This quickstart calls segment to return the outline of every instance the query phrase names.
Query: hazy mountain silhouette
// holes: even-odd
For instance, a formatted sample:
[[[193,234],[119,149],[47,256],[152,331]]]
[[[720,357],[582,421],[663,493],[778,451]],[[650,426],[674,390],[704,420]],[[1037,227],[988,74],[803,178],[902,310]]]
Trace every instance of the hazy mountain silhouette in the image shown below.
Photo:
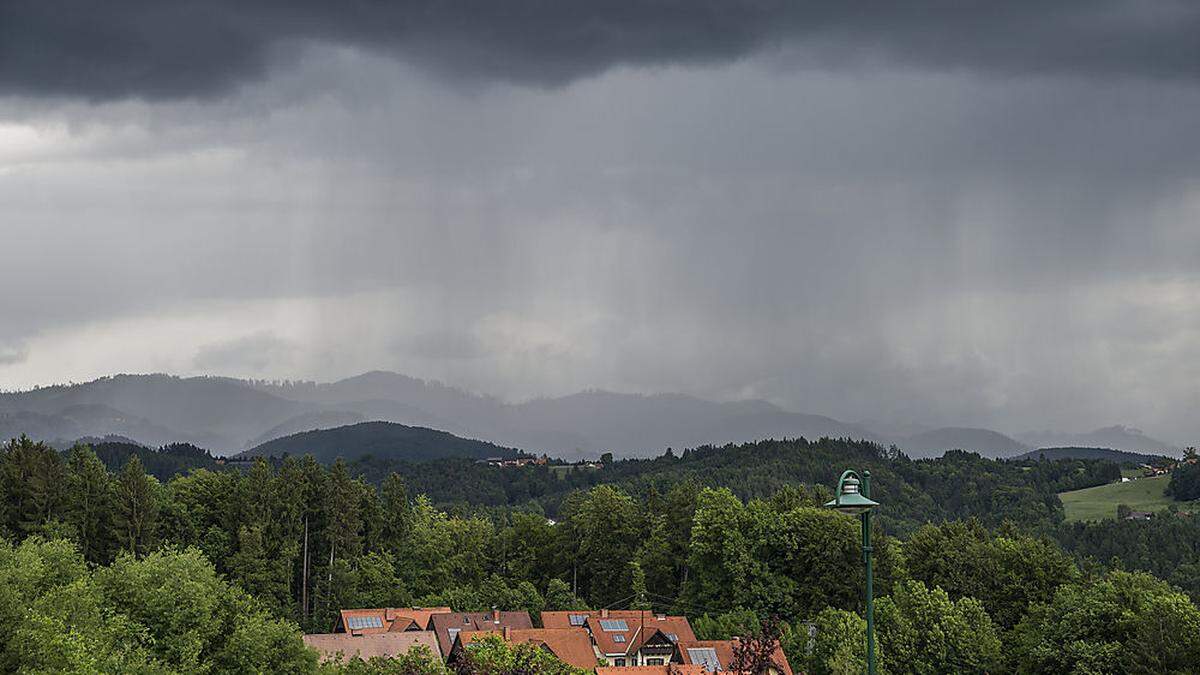
[[[1144,435],[1140,429],[1118,425],[1083,433],[1069,433],[1053,431],[1042,431],[1019,434],[1018,438],[1032,447],[1101,447],[1147,454],[1158,454],[1177,456],[1182,453],[1182,449],[1169,443]]]
[[[245,442],[304,410],[305,405],[258,390],[239,380],[211,377],[185,378],[156,374],[152,375],[116,375],[81,384],[51,386],[24,392],[0,394],[0,412],[38,414],[43,425],[36,436],[47,440],[93,435],[118,434],[155,446],[172,442],[189,442],[221,453],[245,448]],[[98,414],[96,406],[107,408],[107,415]]]
[[[420,461],[453,457],[480,459],[491,457],[511,457],[517,455],[517,450],[482,441],[462,438],[442,431],[387,422],[365,422],[336,428],[302,432],[273,440],[241,453],[240,457],[295,456],[312,455],[321,463],[329,463],[340,457],[352,461],[369,455],[382,459]]]
[[[1013,456],[1028,451],[1029,447],[1001,433],[987,429],[960,427],[945,427],[921,433],[902,440],[901,446],[910,456],[917,457],[937,456],[948,450],[958,449],[976,452],[986,457],[996,458]]]
[[[119,375],[79,384],[62,385],[0,395],[0,437],[12,437],[24,433],[38,439],[61,443],[85,436],[121,436],[152,447],[187,442],[226,455],[299,432],[340,427],[364,421],[383,421],[441,430],[460,437],[484,439],[502,445],[564,457],[612,452],[620,456],[657,454],[666,449],[784,437],[846,437],[899,445],[915,456],[925,456],[958,447],[990,456],[1010,456],[1038,446],[1096,446],[1130,450],[1159,451],[1171,447],[1120,426],[1066,439],[1026,441],[1029,447],[997,432],[981,429],[945,428],[900,436],[903,425],[884,430],[822,416],[792,412],[762,400],[719,403],[681,394],[638,395],[591,390],[556,398],[543,398],[512,404],[438,383],[389,372],[376,371],[330,383],[252,381],[218,377],[179,377],[167,375]]]

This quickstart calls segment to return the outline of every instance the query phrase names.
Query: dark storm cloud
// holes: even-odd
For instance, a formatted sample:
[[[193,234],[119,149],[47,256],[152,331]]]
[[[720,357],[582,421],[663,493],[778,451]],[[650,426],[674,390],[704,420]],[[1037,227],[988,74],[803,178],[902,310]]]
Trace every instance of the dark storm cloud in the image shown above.
[[[212,95],[257,77],[290,45],[313,42],[383,50],[448,76],[554,86],[616,66],[720,62],[774,49],[802,63],[833,64],[889,60],[921,66],[1005,74],[1044,73],[1193,79],[1200,74],[1200,5],[1190,2],[1119,0],[972,2],[866,0],[855,2],[789,2],[782,0],[582,0],[346,1],[220,0],[126,0],[118,2],[51,0],[6,0],[0,4],[0,93],[79,96],[95,99],[138,97],[157,99]]]

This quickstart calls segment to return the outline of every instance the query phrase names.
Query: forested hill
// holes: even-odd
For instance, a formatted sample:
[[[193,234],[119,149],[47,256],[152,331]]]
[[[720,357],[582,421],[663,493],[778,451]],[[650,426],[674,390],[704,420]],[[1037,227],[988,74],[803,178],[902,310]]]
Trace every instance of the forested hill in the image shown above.
[[[847,468],[872,471],[872,497],[881,502],[879,516],[894,531],[909,531],[923,523],[974,517],[994,526],[1008,520],[1033,527],[1054,525],[1064,517],[1056,492],[1103,484],[1120,478],[1119,467],[1111,462],[1080,460],[1017,463],[990,460],[973,453],[950,451],[941,458],[914,460],[898,452],[867,442],[830,439],[811,441],[796,439],[699,448],[678,454],[668,452],[656,458],[619,460],[596,470],[549,466],[502,468],[451,460],[434,463],[395,462],[375,457],[350,464],[350,471],[369,482],[379,483],[393,471],[399,473],[414,492],[428,495],[436,505],[457,510],[535,504],[539,510],[555,516],[570,492],[609,483],[635,495],[665,494],[681,483],[728,488],[743,499],[770,498],[800,483],[819,500],[826,497],[840,473]]]
[[[516,450],[477,440],[462,438],[443,431],[388,422],[377,421],[303,432],[272,440],[241,453],[238,457],[274,457],[311,455],[320,463],[331,463],[340,457],[350,462],[371,457],[386,461],[400,461],[415,462],[447,458],[481,459],[491,457],[511,457],[517,454]]]
[[[1065,459],[1077,459],[1104,460],[1122,464],[1147,464],[1170,459],[1162,455],[1153,455],[1099,447],[1053,447],[1034,450],[1012,458],[1014,460],[1040,460],[1055,461]]]

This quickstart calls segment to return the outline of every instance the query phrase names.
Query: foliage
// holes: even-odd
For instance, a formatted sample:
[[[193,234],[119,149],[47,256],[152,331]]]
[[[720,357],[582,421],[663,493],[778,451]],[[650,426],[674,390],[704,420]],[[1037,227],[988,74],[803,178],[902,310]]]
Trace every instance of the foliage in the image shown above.
[[[888,673],[895,675],[908,674],[989,672],[999,665],[1001,644],[995,628],[981,603],[969,596],[953,600],[940,588],[930,589],[918,581],[908,581],[899,585],[891,596],[880,599],[877,604],[877,627],[880,652]]]
[[[1182,594],[1147,574],[1115,571],[1103,577],[1063,586],[1049,603],[1035,605],[1013,633],[1013,666],[1022,672],[1125,673],[1191,673],[1200,661],[1200,610]]]
[[[31,537],[18,546],[0,545],[0,670],[72,672],[312,672],[316,666],[315,655],[302,644],[295,625],[272,617],[243,591],[223,581],[198,551],[157,551],[140,560],[123,554],[110,566],[91,570],[72,544]]]
[[[1153,516],[1149,521],[1119,521],[1109,520],[1090,523],[1074,523],[1056,532],[1056,538],[1063,547],[1074,552],[1080,562],[1098,561],[1107,564],[1115,564],[1127,570],[1147,572],[1166,580],[1188,592],[1193,599],[1200,600],[1200,520],[1197,516],[1177,515],[1165,513]]]
[[[1200,499],[1200,461],[1190,463],[1181,463],[1172,471],[1169,482],[1164,493],[1178,501],[1188,501]]]
[[[729,491],[705,489],[698,496],[689,561],[690,574],[684,597],[686,606],[729,609],[743,607],[761,616],[799,617],[814,614],[827,605],[845,608],[857,606],[865,585],[858,521],[828,510],[804,506],[792,508],[757,500],[744,504]],[[890,585],[894,565],[890,539],[880,535],[876,548],[876,578],[882,589]]]
[[[761,620],[756,630],[749,631],[739,636],[734,645],[733,658],[728,668],[734,672],[754,675],[765,675],[776,665],[776,656],[783,634],[782,622],[775,616]]]
[[[1076,579],[1077,571],[1071,559],[1051,542],[1010,531],[998,535],[990,532],[976,520],[924,526],[902,545],[906,567],[911,578],[945,591],[953,598],[976,597],[1001,627],[1009,628],[1018,622],[1029,603],[1049,601],[1058,587]]]
[[[200,468],[159,481],[135,451],[112,470],[86,446],[60,453],[22,437],[0,448],[0,533],[19,543],[0,549],[0,671],[312,671],[312,655],[296,640],[297,630],[329,631],[341,606],[449,605],[459,610],[524,609],[530,612],[632,605],[690,615],[700,638],[724,639],[761,634],[760,618],[779,615],[779,639],[791,662],[817,673],[849,672],[861,666],[863,573],[859,522],[820,507],[840,467],[871,468],[880,516],[874,520],[879,649],[889,673],[1080,668],[1119,657],[1123,669],[1177,668],[1133,643],[1160,644],[1171,631],[1191,629],[1196,607],[1158,581],[1143,604],[1119,589],[1093,603],[1122,607],[1129,624],[1117,637],[1103,620],[1060,626],[1049,611],[1065,594],[1090,592],[1081,578],[1131,585],[1099,565],[1149,571],[1194,594],[1200,592],[1200,522],[1167,514],[1149,520],[1060,525],[1062,509],[1054,490],[1106,476],[1106,463],[1087,460],[998,462],[959,452],[920,462],[870,444],[828,440],[765,442],[608,463],[600,470],[552,473],[544,465],[505,469],[454,459],[427,464],[381,463],[374,459],[325,466],[309,457]],[[490,673],[539,667],[540,654],[482,648],[477,666]],[[325,671],[442,673],[415,657],[402,661],[348,662],[320,667]],[[1047,644],[1068,633],[1077,646],[1049,655]],[[1003,662],[995,639],[1006,630]],[[379,476],[380,465],[404,471]]]
[[[828,607],[817,614],[813,622],[814,635],[811,648],[807,653],[807,671],[812,675],[859,675],[867,670],[866,645],[866,621],[856,613]],[[794,664],[800,662],[788,655]]]

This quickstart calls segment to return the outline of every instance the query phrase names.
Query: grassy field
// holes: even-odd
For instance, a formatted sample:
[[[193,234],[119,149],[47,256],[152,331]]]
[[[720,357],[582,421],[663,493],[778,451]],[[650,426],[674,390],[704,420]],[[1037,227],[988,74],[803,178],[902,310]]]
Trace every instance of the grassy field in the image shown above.
[[[1163,510],[1173,503],[1179,505],[1180,509],[1193,511],[1200,510],[1200,505],[1195,502],[1175,502],[1163,493],[1169,481],[1168,475],[1151,478],[1141,478],[1124,483],[1114,483],[1075,491],[1060,493],[1059,496],[1064,506],[1067,521],[1097,520],[1107,518],[1115,518],[1117,504],[1126,504],[1134,510],[1152,512]]]

